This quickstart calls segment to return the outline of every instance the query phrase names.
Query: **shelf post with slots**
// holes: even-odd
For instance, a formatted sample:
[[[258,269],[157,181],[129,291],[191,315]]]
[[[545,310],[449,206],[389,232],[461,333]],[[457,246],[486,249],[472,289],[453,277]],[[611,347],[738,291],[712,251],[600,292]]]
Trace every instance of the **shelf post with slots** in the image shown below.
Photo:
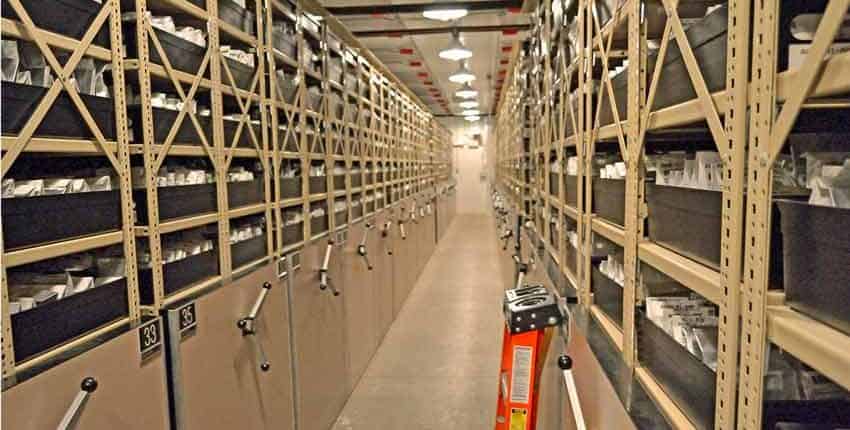
[[[21,246],[10,245],[7,240],[0,240],[0,251],[5,259],[2,269],[2,333],[3,379],[13,377],[18,371],[55,356],[68,347],[69,343],[80,342],[108,329],[110,326],[101,326],[79,336],[75,340],[65,339],[61,345],[50,345],[55,349],[42,351],[30,356],[16,355],[12,319],[10,313],[10,300],[7,268],[63,256],[79,250],[85,251],[104,246],[122,244],[126,295],[127,319],[135,321],[140,318],[136,269],[132,198],[130,185],[129,150],[125,104],[120,6],[117,0],[108,0],[89,16],[90,21],[80,29],[80,34],[71,36],[54,32],[60,30],[40,27],[33,18],[38,13],[19,0],[11,0],[8,5],[17,19],[2,18],[4,39],[32,42],[46,63],[45,69],[56,76],[15,136],[3,136],[2,174],[7,179],[13,165],[23,153],[36,152],[103,155],[114,172],[119,192],[120,212],[120,230],[116,233],[101,234],[78,238],[75,246],[62,246],[62,242]],[[103,129],[73,83],[74,72],[84,56],[111,63],[114,86],[111,100],[114,122],[105,126],[115,129]],[[81,117],[80,123],[93,138],[83,139],[68,137],[45,138],[36,135],[56,106],[60,96],[65,97]],[[62,63],[54,50],[65,51],[67,55]],[[102,40],[96,35],[103,30],[108,33],[109,40]],[[109,47],[96,46],[95,41],[110,43]],[[6,248],[18,248],[11,252]]]
[[[644,99],[646,80],[646,64],[647,50],[646,25],[642,23],[640,2],[633,1],[624,6],[629,9],[622,12],[627,16],[628,34],[628,55],[629,63],[640,67],[629,67],[628,74],[627,152],[623,154],[627,169],[625,199],[624,265],[625,279],[623,293],[622,319],[623,341],[622,352],[624,360],[630,369],[634,369],[636,348],[635,312],[640,266],[638,259],[638,243],[644,236],[643,204],[644,200],[644,181],[643,144],[641,140],[640,117],[645,108]],[[611,108],[614,113],[615,121],[618,121],[617,108],[613,99],[613,89],[610,90]]]
[[[740,299],[747,312],[742,321],[740,377],[738,383],[737,428],[761,428],[763,418],[764,380],[771,326],[767,322],[771,310],[768,306],[768,291],[770,280],[769,262],[771,257],[771,223],[777,221],[772,215],[773,178],[774,164],[788,137],[807,99],[814,96],[818,85],[832,77],[824,73],[828,48],[836,38],[850,4],[848,0],[830,0],[827,5],[813,38],[805,63],[796,70],[794,84],[780,94],[777,44],[778,38],[780,2],[768,1],[757,3],[752,13],[760,18],[754,21],[752,43],[751,109],[749,145],[746,163],[748,204],[745,213],[746,236],[744,242],[744,276]],[[846,375],[846,356],[841,369],[818,368],[834,378]],[[814,345],[828,340],[815,338],[807,341]],[[846,70],[839,69],[834,71],[846,76]],[[799,333],[799,336],[814,336],[814,333]],[[784,102],[781,108],[776,105],[780,101]]]

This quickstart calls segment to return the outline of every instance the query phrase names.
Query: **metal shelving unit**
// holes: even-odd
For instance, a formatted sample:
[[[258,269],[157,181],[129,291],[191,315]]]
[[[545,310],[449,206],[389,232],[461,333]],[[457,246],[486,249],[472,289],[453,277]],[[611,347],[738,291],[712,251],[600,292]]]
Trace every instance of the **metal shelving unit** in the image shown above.
[[[254,20],[241,29],[219,16],[220,2],[185,0],[136,0],[132,11],[122,10],[120,0],[105,0],[90,29],[78,40],[36,27],[26,15],[21,0],[9,0],[21,19],[2,18],[2,37],[35,41],[58,78],[21,133],[3,136],[3,178],[21,154],[105,157],[119,178],[122,220],[119,230],[3,251],[3,376],[5,380],[113,330],[120,325],[138,323],[145,315],[156,315],[162,307],[221,283],[229,282],[235,273],[247,271],[264,261],[283,256],[319,237],[310,227],[311,204],[325,203],[329,232],[386,209],[391,190],[410,185],[404,197],[409,201],[432,195],[451,178],[450,133],[433,118],[426,107],[335,19],[311,1],[257,0],[247,3]],[[64,342],[25,361],[15,358],[6,269],[111,245],[124,245],[128,313],[126,317]],[[69,81],[70,72],[84,55],[111,63],[116,130],[114,141],[93,129],[94,139],[37,136],[34,132],[56,96],[66,93],[73,99],[80,98]],[[160,220],[161,200],[156,175],[167,159],[203,159],[213,167],[216,207],[214,211]],[[190,284],[169,295],[164,286],[162,236],[215,224],[219,273]],[[201,68],[194,73],[178,70],[166,53],[147,12],[178,16],[204,27],[208,37]],[[230,239],[231,223],[247,217],[264,217],[265,251],[257,259],[234,268]],[[185,106],[177,119],[198,133],[200,143],[180,142],[175,137],[182,124],[175,124],[165,139],[158,138],[152,93],[165,89],[176,94]],[[262,200],[230,207],[228,168],[243,162],[258,162],[263,173],[254,178],[263,185]],[[247,86],[241,86],[221,48],[230,44],[254,53],[255,67]],[[141,299],[136,253],[138,240],[149,243],[153,300],[147,304]],[[283,238],[283,209],[301,210],[303,240],[291,243]],[[275,48],[275,23],[285,19],[295,32],[287,35],[295,42],[295,57]],[[300,168],[301,187],[294,195],[285,195],[280,178],[284,165],[295,162]],[[310,194],[309,170],[312,163],[326,167],[326,192]],[[129,130],[127,87],[138,93],[140,118],[134,125],[138,139]],[[279,70],[298,79],[293,99],[283,99],[276,74]],[[323,70],[318,74],[305,67],[307,43],[315,48]],[[342,83],[330,79],[328,66],[333,56],[343,61]],[[321,89],[321,109],[313,111],[308,104],[307,93],[310,84]],[[204,119],[188,108],[190,100],[209,102],[210,115]],[[144,184],[132,184],[131,160],[144,168]],[[110,48],[91,44],[102,27],[109,30]],[[345,222],[335,222],[334,199],[345,199]],[[133,55],[125,58],[120,50],[128,38],[140,42]],[[344,187],[334,183],[333,168],[337,162],[345,167]],[[63,67],[55,59],[50,49],[69,51],[71,60]],[[332,91],[342,97],[342,118],[337,117],[330,100]],[[379,192],[385,196],[367,207],[363,199]],[[145,208],[144,223],[138,223],[134,214],[137,207]],[[352,213],[356,198],[363,214],[357,218]],[[338,41],[340,48],[330,53],[329,41]],[[304,28],[308,19],[319,29]],[[198,118],[212,124],[206,130]],[[345,87],[350,76],[357,84]],[[236,121],[224,120],[226,115],[235,115]],[[87,126],[95,122],[83,114]],[[359,180],[350,173],[357,166]]]
[[[761,428],[766,349],[772,342],[848,390],[849,357],[846,353],[849,336],[782,304],[781,294],[768,291],[773,165],[802,107],[845,108],[848,64],[846,52],[824,57],[849,6],[847,1],[830,0],[807,58],[817,58],[796,70],[777,72],[779,14],[784,2],[776,0],[754,6],[742,1],[713,2],[726,8],[725,86],[712,92],[682,22],[701,1],[578,1],[576,9],[557,14],[552,1],[540,1],[533,15],[532,41],[523,49],[517,49],[499,104],[497,122],[497,184],[517,212],[534,222],[534,231],[550,260],[576,291],[577,298],[612,340],[635,377],[674,429],[705,427],[688,415],[641,360],[637,345],[636,310],[642,263],[650,266],[719,307],[718,350],[713,427],[718,428]],[[720,267],[713,267],[649,239],[645,226],[647,218],[645,157],[648,145],[704,122],[704,134],[720,155],[723,164]],[[605,238],[624,249],[623,324],[620,328],[595,306],[589,273],[594,236]],[[593,159],[602,147],[626,163],[624,226],[607,221],[594,213]],[[674,44],[687,73],[676,78],[687,79],[697,97],[660,108],[654,108],[663,67],[651,67],[651,60],[661,65]],[[565,238],[551,235],[550,214],[558,220],[577,219],[581,261],[576,274],[566,267]],[[615,103],[615,88],[608,72],[625,61],[628,65],[625,104]],[[564,182],[566,154],[574,153],[579,159],[577,188],[568,190]],[[527,125],[519,112],[527,109],[537,121]],[[812,99],[827,97],[840,100],[825,107]],[[611,124],[601,124],[600,110],[610,110]],[[566,201],[570,191],[577,196],[575,208]],[[559,27],[559,18],[565,14],[570,26]],[[560,172],[551,172],[550,161],[562,167]],[[573,45],[563,35],[572,28]],[[650,45],[658,48],[650,59]],[[553,57],[560,61],[550,68]]]

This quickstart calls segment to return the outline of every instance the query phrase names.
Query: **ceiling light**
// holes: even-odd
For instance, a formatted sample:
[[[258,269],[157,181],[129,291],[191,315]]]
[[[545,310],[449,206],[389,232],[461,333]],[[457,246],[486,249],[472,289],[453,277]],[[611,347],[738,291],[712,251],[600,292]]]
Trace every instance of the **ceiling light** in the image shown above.
[[[438,9],[426,10],[423,12],[423,16],[428,19],[443,21],[449,21],[465,17],[468,13],[467,9],[458,8],[456,9]]]
[[[461,114],[465,116],[478,116],[480,115],[480,111],[476,109],[470,109],[466,110],[463,110]]]
[[[458,106],[464,109],[468,109],[477,108],[479,105],[478,101],[470,100],[468,101],[464,101],[459,103]]]
[[[454,93],[458,97],[467,99],[477,97],[478,91],[471,87],[471,85],[467,82],[459,89]]]
[[[465,62],[462,62],[459,68],[456,72],[449,76],[449,81],[460,84],[468,83],[476,79],[475,75],[469,70]]]
[[[464,46],[460,39],[458,31],[455,29],[453,32],[452,39],[448,46],[439,52],[438,55],[441,58],[454,61],[458,61],[470,58],[473,54],[471,50]]]
[[[471,122],[475,122],[480,120],[480,116],[476,115],[468,115],[464,117],[465,120]]]

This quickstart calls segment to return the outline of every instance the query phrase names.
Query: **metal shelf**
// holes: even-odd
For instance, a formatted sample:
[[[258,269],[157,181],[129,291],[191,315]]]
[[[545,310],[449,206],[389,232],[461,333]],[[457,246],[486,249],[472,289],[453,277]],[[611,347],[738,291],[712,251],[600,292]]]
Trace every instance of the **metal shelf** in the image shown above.
[[[767,327],[768,337],[771,342],[790,353],[844,388],[850,390],[850,340],[849,336],[786,306],[768,306],[767,311]]]

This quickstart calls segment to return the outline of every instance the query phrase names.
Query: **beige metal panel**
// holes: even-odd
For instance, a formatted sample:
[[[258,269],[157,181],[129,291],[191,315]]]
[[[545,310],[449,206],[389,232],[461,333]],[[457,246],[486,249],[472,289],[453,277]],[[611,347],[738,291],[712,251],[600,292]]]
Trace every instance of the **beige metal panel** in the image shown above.
[[[319,289],[319,272],[326,249],[327,238],[305,246],[300,254],[300,267],[293,271],[290,287],[290,308],[292,312],[294,357],[295,361],[296,403],[299,430],[327,429],[336,418],[344,403],[347,390],[346,338],[344,327],[344,303],[342,297],[333,295],[331,291]],[[339,260],[340,254],[331,258],[331,263]],[[338,289],[341,279],[335,278]]]
[[[98,383],[97,389],[90,395],[84,408],[79,415],[78,428],[95,430],[130,429],[143,429],[148,430],[168,428],[168,413],[164,358],[161,349],[142,363],[140,355],[138,331],[131,330],[80,356],[74,358],[15,386],[2,393],[3,412],[2,417],[2,428],[19,430],[56,428],[81,388],[81,381],[87,377],[94,377]]]
[[[388,218],[385,212],[381,212],[371,221],[375,226],[375,230],[367,242],[368,252],[374,268],[374,278],[376,291],[377,315],[376,321],[379,343],[387,332],[395,317],[393,306],[393,256],[391,230],[384,236],[384,228]]]
[[[345,306],[345,328],[348,340],[347,355],[349,364],[348,373],[348,389],[352,390],[366,369],[377,347],[378,337],[377,319],[378,315],[378,307],[377,298],[380,292],[376,283],[374,270],[369,270],[363,257],[358,254],[358,247],[364,235],[368,230],[367,243],[371,240],[375,240],[375,229],[366,229],[363,222],[359,222],[348,229],[348,239],[344,245],[344,256],[342,260],[342,274],[345,291],[342,295]]]
[[[574,375],[582,409],[587,428],[596,429],[636,429],[634,425],[602,368],[586,339],[575,324],[571,322],[571,339],[566,352],[573,359],[574,367]],[[564,405],[565,415],[572,417],[568,401]]]
[[[195,331],[184,338],[180,345],[180,361],[179,380],[174,382],[181,399],[184,430],[237,428],[254,429],[277,428],[284,429],[293,428],[293,404],[292,399],[286,292],[283,284],[278,282],[273,264],[266,266],[196,300],[198,326]],[[249,314],[266,281],[272,283],[272,288],[268,294],[255,322],[256,336],[244,336],[236,323]],[[268,371],[261,370],[262,360],[254,342],[261,343],[271,367]]]

